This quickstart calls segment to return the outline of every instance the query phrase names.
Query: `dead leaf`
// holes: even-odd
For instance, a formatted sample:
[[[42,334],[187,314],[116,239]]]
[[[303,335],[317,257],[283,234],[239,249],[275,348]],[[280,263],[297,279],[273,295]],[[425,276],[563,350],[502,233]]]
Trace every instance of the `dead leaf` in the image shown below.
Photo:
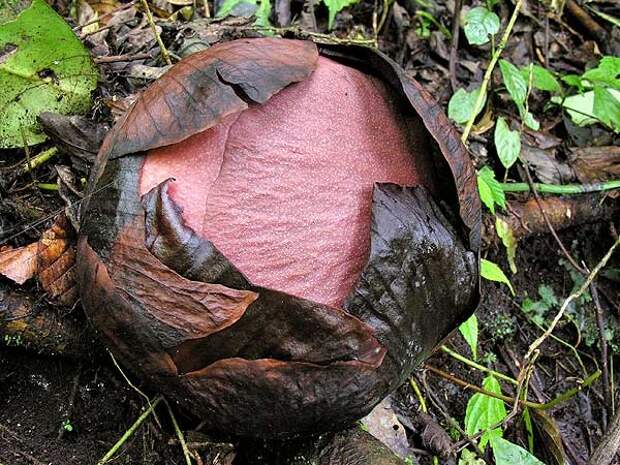
[[[50,298],[57,300],[61,304],[70,306],[76,301],[77,297],[74,268],[75,264],[75,249],[71,226],[63,214],[57,220],[51,228],[43,232],[41,239],[37,242],[19,248],[7,250],[0,252],[0,274],[20,285],[24,284],[28,279],[37,276],[39,282]]]
[[[541,440],[535,443],[541,445],[547,455],[547,459],[546,463],[550,465],[563,465],[567,463],[566,455],[564,449],[562,437],[554,418],[542,411],[534,409],[530,409],[531,417],[534,423],[536,433]]]
[[[448,434],[431,416],[423,412],[417,412],[415,416],[411,419],[420,437],[425,448],[434,453],[444,458],[450,457],[453,453],[453,442]]]
[[[551,184],[562,184],[571,181],[574,177],[573,169],[565,163],[558,161],[554,155],[554,151],[550,150],[544,150],[527,144],[523,144],[521,154],[522,159],[529,164],[541,182]]]
[[[0,274],[20,285],[24,283],[35,275],[37,268],[37,262],[36,258],[37,250],[37,242],[26,246],[7,250],[0,252]]]
[[[585,183],[602,182],[611,179],[616,179],[620,177],[620,146],[605,146],[603,147],[576,147],[571,149],[572,154],[570,160],[576,175],[581,183]]]
[[[392,407],[390,398],[389,396],[380,403],[365,417],[361,421],[369,433],[379,440],[389,448],[397,455],[403,458],[407,457],[409,452],[409,445],[404,427],[398,419]]]
[[[50,298],[57,300],[60,304],[71,306],[77,299],[77,289],[75,279],[75,247],[72,228],[65,216],[61,215],[50,229],[46,230],[37,244],[37,273],[39,282]]]

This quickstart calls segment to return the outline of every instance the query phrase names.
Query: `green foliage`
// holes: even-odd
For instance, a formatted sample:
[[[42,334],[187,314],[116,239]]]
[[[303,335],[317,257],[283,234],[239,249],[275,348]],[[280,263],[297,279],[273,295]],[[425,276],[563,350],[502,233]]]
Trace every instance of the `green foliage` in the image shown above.
[[[333,28],[333,24],[335,19],[335,15],[344,8],[356,3],[360,0],[323,0],[328,9],[328,27],[330,30]]]
[[[222,18],[234,14],[236,8],[243,5],[249,5],[255,8],[254,14],[255,20],[254,25],[263,28],[268,28],[272,26],[269,20],[269,17],[271,13],[271,5],[270,0],[224,0],[217,12],[217,17]]]
[[[521,117],[525,125],[529,127],[531,129],[536,131],[539,130],[540,126],[539,122],[536,120],[531,112],[526,112],[522,109],[520,107]]]
[[[510,268],[513,274],[517,272],[517,269],[515,261],[516,255],[517,240],[515,239],[514,234],[512,230],[509,225],[505,221],[500,218],[496,218],[495,227],[496,231],[504,246],[505,247]]]
[[[484,320],[484,325],[486,333],[490,335],[493,341],[504,341],[505,339],[514,335],[516,331],[516,318],[508,313],[499,311],[491,317]]]
[[[471,350],[473,359],[476,360],[477,358],[478,331],[478,322],[477,318],[474,314],[459,326],[459,330],[462,335],[468,344]]]
[[[475,453],[465,448],[461,453],[458,463],[458,465],[486,465],[485,461],[477,457]]]
[[[269,19],[270,14],[271,10],[271,5],[270,0],[260,0],[258,8],[255,15],[255,25],[266,28],[271,26]]]
[[[494,172],[487,166],[484,166],[478,173],[477,178],[477,182],[479,193],[481,200],[494,215],[495,211],[495,205],[499,205],[503,210],[505,207],[505,194],[502,189],[500,183],[496,180]]]
[[[507,285],[511,292],[513,296],[515,293],[511,283],[504,273],[498,265],[486,259],[481,259],[481,268],[480,272],[482,277],[489,280],[502,283]]]
[[[480,363],[481,363],[486,366],[491,366],[496,363],[497,363],[497,355],[493,352],[486,352],[480,359]]]
[[[593,114],[602,122],[607,126],[613,129],[617,132],[620,132],[620,100],[617,95],[612,94],[611,92],[617,92],[610,88],[606,88],[598,85],[594,87]]]
[[[0,50],[5,51],[0,65],[0,148],[22,147],[25,141],[30,145],[42,142],[47,138],[39,128],[36,118],[42,111],[51,111],[64,114],[85,113],[91,108],[91,92],[95,89],[97,81],[97,70],[87,50],[68,25],[44,0],[33,0],[31,4],[15,17],[0,26]],[[3,15],[5,22],[9,16]]]
[[[429,38],[431,34],[431,28],[433,25],[440,31],[448,38],[452,37],[451,36],[451,32],[429,11],[422,9],[416,9],[415,14],[416,20],[416,34],[422,38]]]
[[[244,4],[251,5],[257,5],[256,0],[225,0],[218,9],[216,15],[219,18],[223,18],[232,14],[236,7]]]
[[[534,423],[533,423],[529,408],[526,407],[523,411],[522,418],[527,437],[528,441],[528,449],[533,453],[534,447]]]
[[[267,28],[272,26],[269,20],[271,12],[271,4],[270,0],[225,0],[217,12],[217,17],[222,18],[233,14],[236,7],[244,4],[257,6],[254,15],[256,19],[254,24],[260,27]],[[331,30],[334,24],[336,14],[344,8],[359,2],[359,0],[322,0],[328,10],[328,28]]]
[[[521,305],[523,312],[535,323],[540,326],[544,326],[546,322],[546,318],[550,310],[558,306],[559,302],[553,290],[549,285],[541,284],[538,289],[538,294],[540,298],[537,300],[533,300],[529,298],[525,298]]]
[[[522,76],[526,82],[530,80],[530,73],[532,77],[532,88],[553,93],[559,93],[562,91],[560,84],[554,75],[547,69],[536,64],[529,64],[531,65],[522,67],[520,71]]]
[[[546,465],[539,460],[525,449],[501,437],[494,437],[491,441],[495,461],[496,465]]]
[[[465,16],[464,21],[464,32],[469,43],[473,45],[481,45],[485,44],[499,31],[500,25],[500,20],[496,14],[484,7],[479,6],[469,10]]]
[[[520,132],[516,130],[511,130],[503,117],[499,117],[496,123],[494,135],[494,141],[500,161],[505,168],[510,168],[516,161],[520,155],[521,145]]]
[[[461,88],[456,91],[451,98],[448,105],[448,117],[459,124],[465,124],[471,119],[473,112],[474,114],[474,119],[484,107],[486,100],[486,94],[484,97],[479,107],[474,112],[474,108],[480,91],[479,87],[471,91],[467,91]]]
[[[599,333],[597,323],[595,317],[596,313],[592,306],[592,296],[588,290],[579,297],[571,302],[566,310],[566,317],[574,324],[584,343],[587,347],[591,347],[599,342]],[[585,278],[577,271],[572,266],[566,259],[560,259],[559,264],[569,273],[573,285],[570,294],[574,293],[583,285]],[[609,317],[605,322],[606,329],[605,334],[608,341],[612,342],[618,329],[617,321]],[[576,256],[574,249],[572,254]],[[616,344],[611,344],[614,351],[613,347]]]
[[[72,432],[74,428],[69,419],[65,419],[62,424],[62,428],[66,431],[68,432]]]
[[[524,105],[527,95],[527,91],[528,85],[526,80],[516,66],[505,60],[501,59],[499,63],[500,68],[504,84],[513,101],[518,105]]]
[[[493,438],[501,437],[503,433],[501,428],[488,429],[501,421],[508,415],[503,401],[486,395],[481,393],[476,393],[469,400],[466,408],[465,425],[465,430],[468,435],[474,435],[480,431],[487,430],[480,438],[480,448],[484,450],[488,442]],[[483,381],[482,387],[486,390],[495,394],[501,394],[501,387],[495,377],[489,375]]]
[[[531,113],[526,110],[526,101],[528,93],[528,86],[530,73],[533,72],[533,68],[528,69],[528,74],[525,78],[517,67],[502,58],[499,62],[503,80],[507,90],[518,109],[522,121],[529,127],[534,130],[539,130],[539,124]]]
[[[601,60],[598,66],[585,72],[582,76],[582,79],[587,81],[594,86],[598,85],[615,89],[620,91],[620,81],[618,78],[620,74],[620,58],[613,56],[604,56]]]
[[[597,123],[602,123],[616,132],[620,132],[620,58],[611,56],[604,56],[598,66],[587,71],[581,75],[569,75],[562,77],[562,81],[578,90],[578,94],[569,96],[563,99],[559,96],[553,97],[551,101],[562,106],[567,112],[574,123],[580,126],[585,126]]]

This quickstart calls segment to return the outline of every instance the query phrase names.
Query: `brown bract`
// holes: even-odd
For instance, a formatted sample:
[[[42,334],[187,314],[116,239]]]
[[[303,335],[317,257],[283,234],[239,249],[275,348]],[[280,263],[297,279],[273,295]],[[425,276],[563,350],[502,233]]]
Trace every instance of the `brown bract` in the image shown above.
[[[336,428],[359,418],[402,382],[417,365],[474,310],[478,300],[478,251],[480,240],[480,209],[473,170],[458,136],[436,103],[392,61],[375,50],[356,47],[318,47],[311,42],[268,38],[240,40],[218,45],[181,61],[141,95],[121,122],[110,131],[98,155],[84,208],[78,248],[78,270],[83,308],[110,348],[125,365],[204,420],[211,430],[237,435],[280,436]],[[403,101],[403,116],[413,119],[415,130],[428,136],[431,149],[420,153],[421,165],[434,172],[424,186],[405,187],[390,183],[376,183],[373,194],[368,261],[342,307],[329,306],[252,283],[215,245],[188,226],[169,191],[171,179],[163,181],[141,197],[139,176],[148,150],[177,143],[219,124],[227,117],[263,103],[289,85],[307,79],[316,68],[319,54],[378,77]]]

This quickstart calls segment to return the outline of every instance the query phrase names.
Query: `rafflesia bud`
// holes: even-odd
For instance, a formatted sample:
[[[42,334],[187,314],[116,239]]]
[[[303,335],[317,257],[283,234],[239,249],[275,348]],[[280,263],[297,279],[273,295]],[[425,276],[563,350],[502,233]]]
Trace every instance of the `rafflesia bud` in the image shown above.
[[[82,220],[78,265],[82,299],[87,315],[114,354],[131,370],[205,420],[210,429],[236,435],[279,436],[336,428],[361,417],[404,380],[435,346],[473,312],[478,299],[478,250],[480,239],[480,211],[473,170],[458,136],[434,101],[390,59],[370,48],[316,45],[312,42],[267,38],[240,40],[220,44],[181,61],[148,88],[106,138],[97,159]]]

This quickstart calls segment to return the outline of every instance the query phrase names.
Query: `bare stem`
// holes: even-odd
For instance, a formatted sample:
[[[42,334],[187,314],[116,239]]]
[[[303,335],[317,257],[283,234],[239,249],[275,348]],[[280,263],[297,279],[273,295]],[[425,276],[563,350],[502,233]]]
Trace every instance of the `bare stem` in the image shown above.
[[[141,3],[144,9],[147,16],[147,20],[152,30],[156,40],[160,49],[161,54],[164,61],[168,66],[172,64],[169,53],[163,42],[154,22],[152,14],[148,5],[147,0],[141,0]]]
[[[122,446],[135,432],[148,417],[150,415],[153,413],[154,409],[157,405],[162,399],[162,397],[158,396],[151,402],[149,408],[146,409],[134,423],[101,459],[97,463],[97,465],[103,465],[110,461],[112,458]]]
[[[182,432],[179,426],[173,411],[167,400],[163,399],[167,409],[170,417],[178,440],[182,448],[186,464],[188,465],[192,465],[190,454],[188,447]]]
[[[493,54],[488,67],[484,75],[480,90],[477,96],[476,102],[474,106],[474,110],[463,132],[461,139],[464,144],[466,143],[474,123],[476,116],[476,110],[480,108],[484,99],[493,71],[498,60],[506,45],[518,16],[523,0],[518,0],[501,40]]]
[[[491,369],[484,366],[474,361],[467,358],[453,350],[444,345],[440,347],[440,349],[455,359],[471,367],[479,370],[493,375],[498,378],[515,385],[518,384],[516,380],[504,374]]]

